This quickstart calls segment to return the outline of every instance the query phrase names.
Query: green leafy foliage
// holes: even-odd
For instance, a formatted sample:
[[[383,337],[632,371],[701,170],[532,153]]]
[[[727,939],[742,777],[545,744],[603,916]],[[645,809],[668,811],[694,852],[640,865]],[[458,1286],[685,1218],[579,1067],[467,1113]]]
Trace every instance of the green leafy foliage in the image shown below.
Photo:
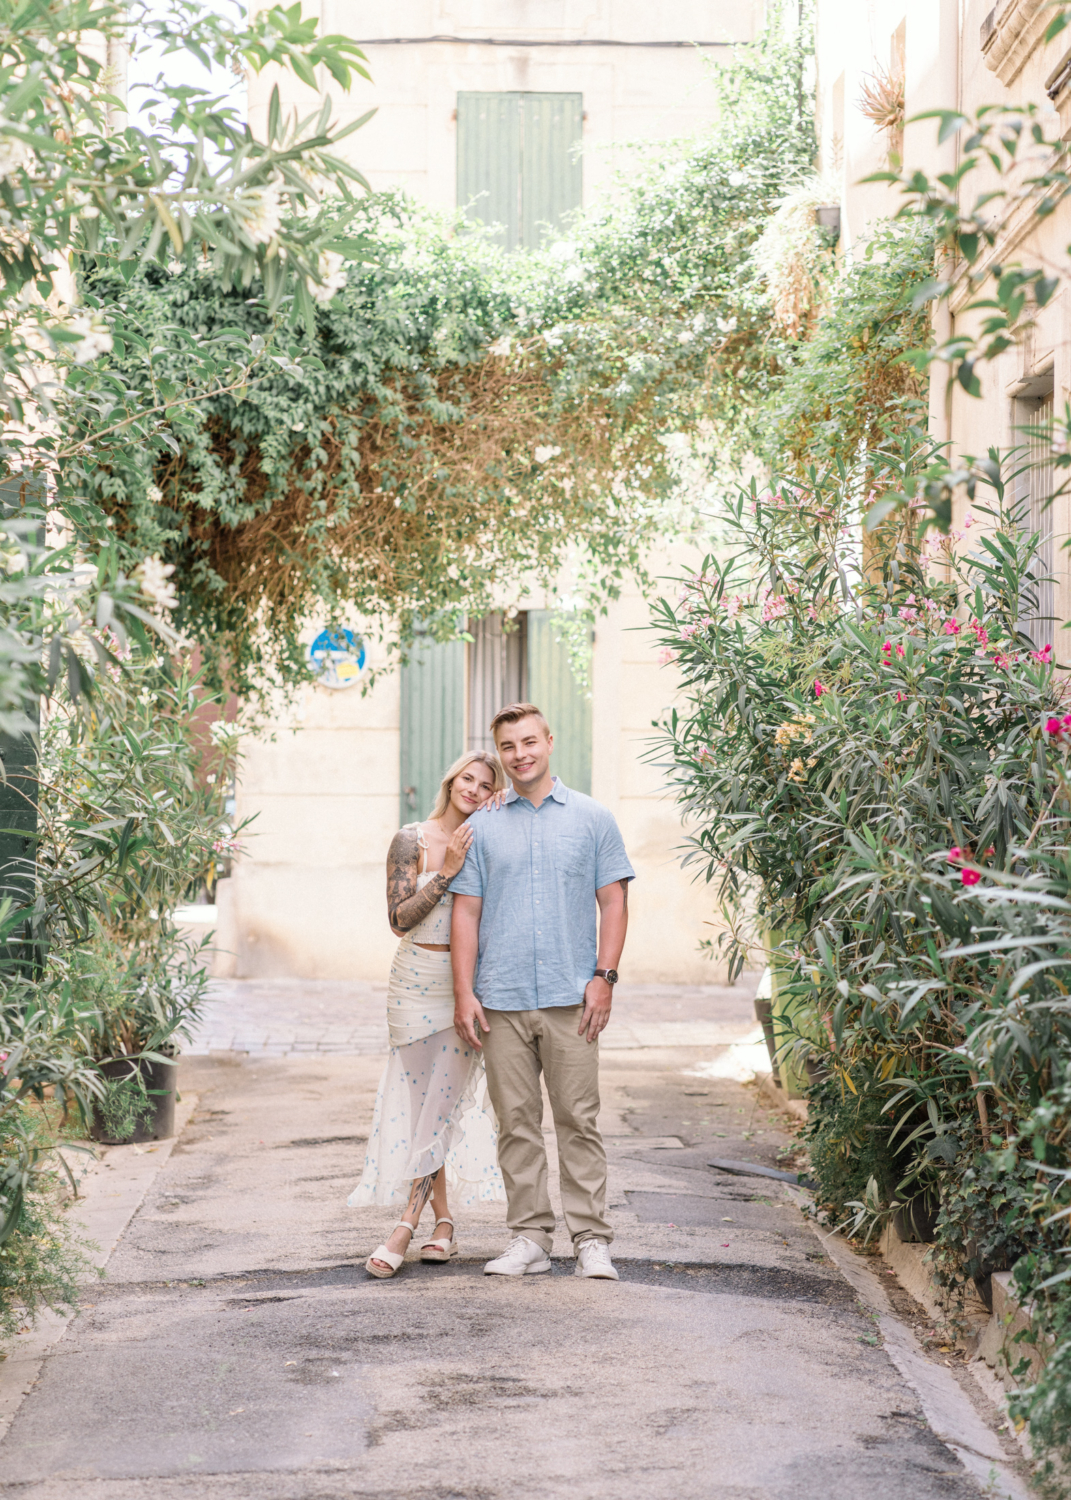
[[[541,256],[505,256],[480,236],[388,195],[352,208],[348,227],[362,248],[334,294],[297,327],[254,286],[227,292],[210,263],[147,267],[131,277],[115,246],[102,240],[87,267],[85,294],[115,333],[111,353],[67,382],[87,388],[62,452],[61,483],[80,536],[114,535],[130,563],[157,552],[177,565],[178,621],[245,696],[302,679],[306,669],[297,637],[310,618],[359,616],[407,642],[414,618],[447,635],[522,577],[553,581],[568,556],[580,597],[594,610],[617,592],[623,574],[641,572],[643,549],[679,522],[680,452],[686,433],[708,428],[714,402],[721,440],[740,449],[749,436],[744,420],[788,345],[770,333],[765,292],[748,256],[787,183],[808,171],[814,138],[809,113],[799,111],[799,51],[769,42],[713,77],[723,123],[710,137],[668,148],[624,184],[617,205],[578,219],[567,238]]]
[[[0,1338],[9,1338],[30,1324],[44,1307],[63,1313],[77,1304],[80,1283],[90,1270],[86,1244],[67,1217],[72,1200],[57,1169],[56,1157],[49,1155],[49,1166],[36,1175],[32,1189],[19,1198],[10,1230],[0,1241]],[[41,1111],[21,1107],[15,1120],[8,1119],[0,1133],[0,1185],[9,1181],[13,1142],[24,1144],[29,1151],[45,1151],[53,1130]]]

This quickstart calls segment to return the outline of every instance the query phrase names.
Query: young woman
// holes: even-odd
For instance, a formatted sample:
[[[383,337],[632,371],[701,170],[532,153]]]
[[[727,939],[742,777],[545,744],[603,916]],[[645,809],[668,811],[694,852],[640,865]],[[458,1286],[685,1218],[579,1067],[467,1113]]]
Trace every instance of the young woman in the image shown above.
[[[391,1049],[376,1100],[362,1178],[349,1199],[350,1207],[406,1201],[406,1209],[389,1237],[368,1259],[365,1267],[373,1277],[390,1278],[398,1270],[429,1197],[435,1214],[435,1229],[447,1225],[450,1231],[422,1246],[421,1260],[446,1263],[457,1251],[446,1186],[459,1188],[462,1204],[505,1199],[504,1188],[497,1164],[495,1125],[479,1100],[486,1092],[480,1055],[460,1042],[453,1029],[454,997],[449,950],[452,896],[446,887],[462,867],[472,836],[466,819],[506,785],[498,757],[481,750],[461,756],[445,773],[432,814],[426,822],[406,825],[393,838],[387,860],[387,902],[391,928],[401,938],[390,973],[387,1004]]]

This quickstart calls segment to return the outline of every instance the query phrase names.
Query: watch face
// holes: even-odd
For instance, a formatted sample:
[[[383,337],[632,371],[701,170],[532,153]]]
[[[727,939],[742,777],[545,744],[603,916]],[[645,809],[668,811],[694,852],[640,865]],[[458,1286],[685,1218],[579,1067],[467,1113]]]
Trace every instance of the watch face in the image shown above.
[[[605,973],[605,977],[608,983],[612,986],[616,984],[619,978],[618,971],[615,969],[608,969]]]

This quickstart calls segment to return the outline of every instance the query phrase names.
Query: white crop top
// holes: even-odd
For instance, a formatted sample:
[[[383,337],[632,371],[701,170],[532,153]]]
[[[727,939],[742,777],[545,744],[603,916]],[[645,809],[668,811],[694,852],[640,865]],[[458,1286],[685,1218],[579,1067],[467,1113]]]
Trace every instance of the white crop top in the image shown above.
[[[447,891],[428,915],[407,933],[408,938],[417,943],[441,945],[450,945],[450,936],[453,894]],[[417,890],[423,889],[438,871],[425,871],[417,875]],[[426,854],[428,846],[424,837],[422,825],[416,824],[418,845]]]

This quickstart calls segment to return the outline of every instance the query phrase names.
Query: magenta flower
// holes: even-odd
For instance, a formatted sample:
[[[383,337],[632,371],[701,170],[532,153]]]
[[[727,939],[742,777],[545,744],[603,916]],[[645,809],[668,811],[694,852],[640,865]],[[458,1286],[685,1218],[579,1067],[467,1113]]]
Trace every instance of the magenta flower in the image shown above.
[[[952,846],[949,850],[947,856],[949,862],[957,863],[961,861],[963,857],[963,850],[958,846]]]
[[[966,868],[961,871],[961,880],[963,885],[968,886],[972,886],[978,883],[981,877],[979,871]]]
[[[954,636],[959,634],[961,628],[959,623],[953,619],[949,619],[945,621],[944,630],[947,635]]]
[[[1030,652],[1031,659],[1040,664],[1051,664],[1052,660],[1052,644],[1047,644],[1039,651]]]
[[[896,649],[896,655],[901,658],[903,658],[905,654],[905,650],[902,644],[897,644]]]
[[[898,702],[904,701],[905,697],[903,693],[898,691],[895,695],[895,701]]]
[[[1062,734],[1064,729],[1063,723],[1058,719],[1054,717],[1050,717],[1046,722],[1045,729],[1049,735],[1058,736]]]
[[[820,698],[828,689],[822,684],[820,680],[816,679],[814,681],[814,691],[816,698]]]

